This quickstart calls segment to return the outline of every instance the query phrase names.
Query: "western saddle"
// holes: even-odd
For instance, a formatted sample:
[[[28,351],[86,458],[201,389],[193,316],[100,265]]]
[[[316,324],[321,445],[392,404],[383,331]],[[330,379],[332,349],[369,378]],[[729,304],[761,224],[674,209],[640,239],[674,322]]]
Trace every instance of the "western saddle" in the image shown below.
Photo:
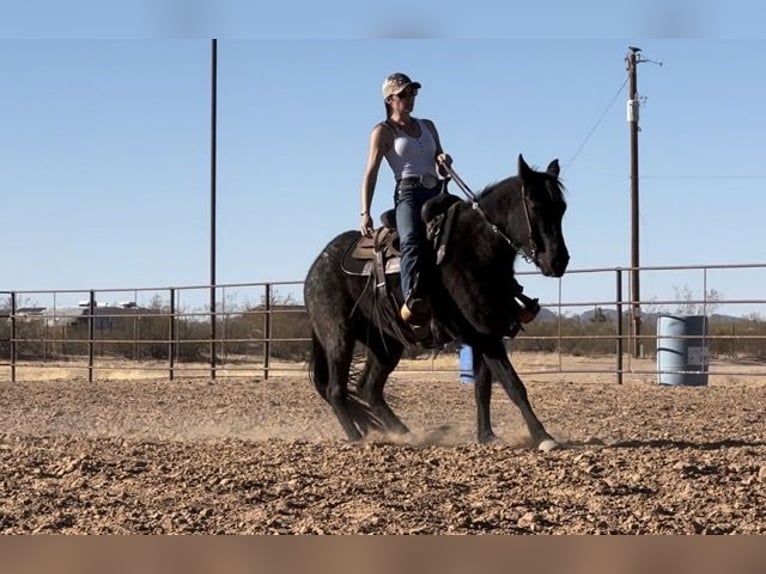
[[[395,208],[381,213],[381,226],[375,229],[371,237],[361,236],[351,244],[342,258],[341,267],[346,274],[358,276],[374,276],[377,288],[385,293],[388,289],[386,275],[396,274],[400,272],[400,259],[399,236],[396,226]],[[462,201],[456,196],[443,192],[424,203],[421,212],[421,217],[426,224],[428,243],[435,249],[437,266],[442,260],[446,252],[452,220],[456,212],[455,206]]]

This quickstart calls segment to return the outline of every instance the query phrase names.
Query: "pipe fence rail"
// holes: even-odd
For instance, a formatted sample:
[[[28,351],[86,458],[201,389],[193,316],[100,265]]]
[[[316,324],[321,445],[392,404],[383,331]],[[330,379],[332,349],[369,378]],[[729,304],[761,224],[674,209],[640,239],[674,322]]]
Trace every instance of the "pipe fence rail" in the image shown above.
[[[61,372],[77,372],[89,382],[102,379],[133,377],[142,372],[174,381],[180,377],[253,377],[272,378],[276,373],[296,374],[303,371],[310,347],[310,333],[300,280],[239,284],[69,290],[0,291],[0,354],[0,363],[10,382],[59,376]],[[710,325],[702,337],[711,360],[711,375],[766,377],[766,299],[754,296],[766,282],[766,264],[641,267],[643,292],[651,292],[651,276],[664,276],[665,294],[670,280],[675,290],[674,296],[654,297],[634,303],[624,288],[632,268],[571,269],[562,279],[540,279],[539,285],[557,292],[541,297],[542,313],[508,344],[511,353],[540,352],[556,357],[556,368],[519,370],[521,375],[559,375],[600,374],[612,376],[620,384],[625,374],[655,378],[663,372],[645,360],[656,356],[656,319],[663,315],[705,315]],[[588,300],[564,297],[564,292],[580,280],[588,280]],[[455,355],[454,367],[424,367],[420,370],[458,374],[457,345],[453,344],[443,351]],[[715,288],[725,279],[732,285],[732,274],[742,297],[726,297]],[[593,358],[586,367],[567,365],[567,357],[584,356]],[[639,312],[644,332],[631,332],[631,316]],[[694,281],[701,290],[698,296],[688,287],[689,273],[697,275]],[[522,282],[537,280],[539,273],[518,272]],[[206,303],[212,288],[216,290],[216,309]],[[716,313],[724,307],[730,313]]]

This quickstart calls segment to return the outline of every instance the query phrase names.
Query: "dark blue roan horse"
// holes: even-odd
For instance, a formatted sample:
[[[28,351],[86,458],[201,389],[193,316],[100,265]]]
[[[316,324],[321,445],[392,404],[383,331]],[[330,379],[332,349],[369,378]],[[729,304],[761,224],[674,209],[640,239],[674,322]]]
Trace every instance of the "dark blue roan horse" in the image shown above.
[[[512,297],[520,289],[514,277],[514,260],[519,253],[534,263],[546,277],[561,277],[565,272],[570,259],[562,231],[562,219],[566,208],[557,160],[552,161],[544,172],[533,170],[519,155],[518,174],[486,187],[473,202],[455,199],[448,236],[439,263],[433,263],[427,284],[433,332],[439,334],[430,343],[440,344],[452,340],[470,345],[473,349],[478,431],[478,441],[487,443],[495,439],[490,420],[491,380],[497,380],[522,413],[535,447],[547,451],[559,446],[536,416],[530,404],[525,387],[510,362],[503,339],[518,332],[518,308]],[[350,442],[360,441],[371,428],[398,434],[410,432],[384,399],[384,385],[401,358],[405,346],[418,343],[396,312],[398,307],[379,295],[379,278],[351,275],[342,271],[342,259],[361,234],[349,230],[333,238],[310,267],[303,291],[312,331],[310,374],[318,393],[331,405]],[[349,389],[350,370],[356,343],[366,347],[366,362],[354,390]],[[398,275],[393,275],[391,289],[400,300]]]

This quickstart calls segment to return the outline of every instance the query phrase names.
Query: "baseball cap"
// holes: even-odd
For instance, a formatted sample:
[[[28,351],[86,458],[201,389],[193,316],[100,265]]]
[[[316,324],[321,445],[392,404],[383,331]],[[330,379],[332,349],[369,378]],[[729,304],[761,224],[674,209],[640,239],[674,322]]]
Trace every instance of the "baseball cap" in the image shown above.
[[[410,86],[416,89],[422,88],[420,82],[413,82],[406,74],[400,73],[395,73],[388,76],[383,82],[382,91],[384,99],[388,98],[389,96],[401,93],[406,88]]]

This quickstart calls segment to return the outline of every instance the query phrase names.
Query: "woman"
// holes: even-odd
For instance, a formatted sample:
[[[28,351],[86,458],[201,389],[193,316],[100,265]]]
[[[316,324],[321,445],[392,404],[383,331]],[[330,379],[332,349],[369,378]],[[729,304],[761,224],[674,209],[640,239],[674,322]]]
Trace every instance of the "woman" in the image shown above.
[[[371,133],[367,163],[361,190],[361,213],[360,232],[366,236],[371,236],[373,228],[370,210],[381,160],[384,156],[393,172],[396,183],[394,194],[397,228],[400,238],[400,263],[401,283],[404,300],[400,313],[403,320],[414,325],[420,325],[428,315],[418,280],[422,267],[425,226],[420,217],[421,205],[440,192],[440,183],[437,173],[443,176],[448,175],[443,167],[452,165],[452,158],[442,150],[437,130],[431,120],[412,117],[415,100],[421,85],[402,73],[395,73],[385,78],[382,89],[386,112],[386,120],[375,125]]]

